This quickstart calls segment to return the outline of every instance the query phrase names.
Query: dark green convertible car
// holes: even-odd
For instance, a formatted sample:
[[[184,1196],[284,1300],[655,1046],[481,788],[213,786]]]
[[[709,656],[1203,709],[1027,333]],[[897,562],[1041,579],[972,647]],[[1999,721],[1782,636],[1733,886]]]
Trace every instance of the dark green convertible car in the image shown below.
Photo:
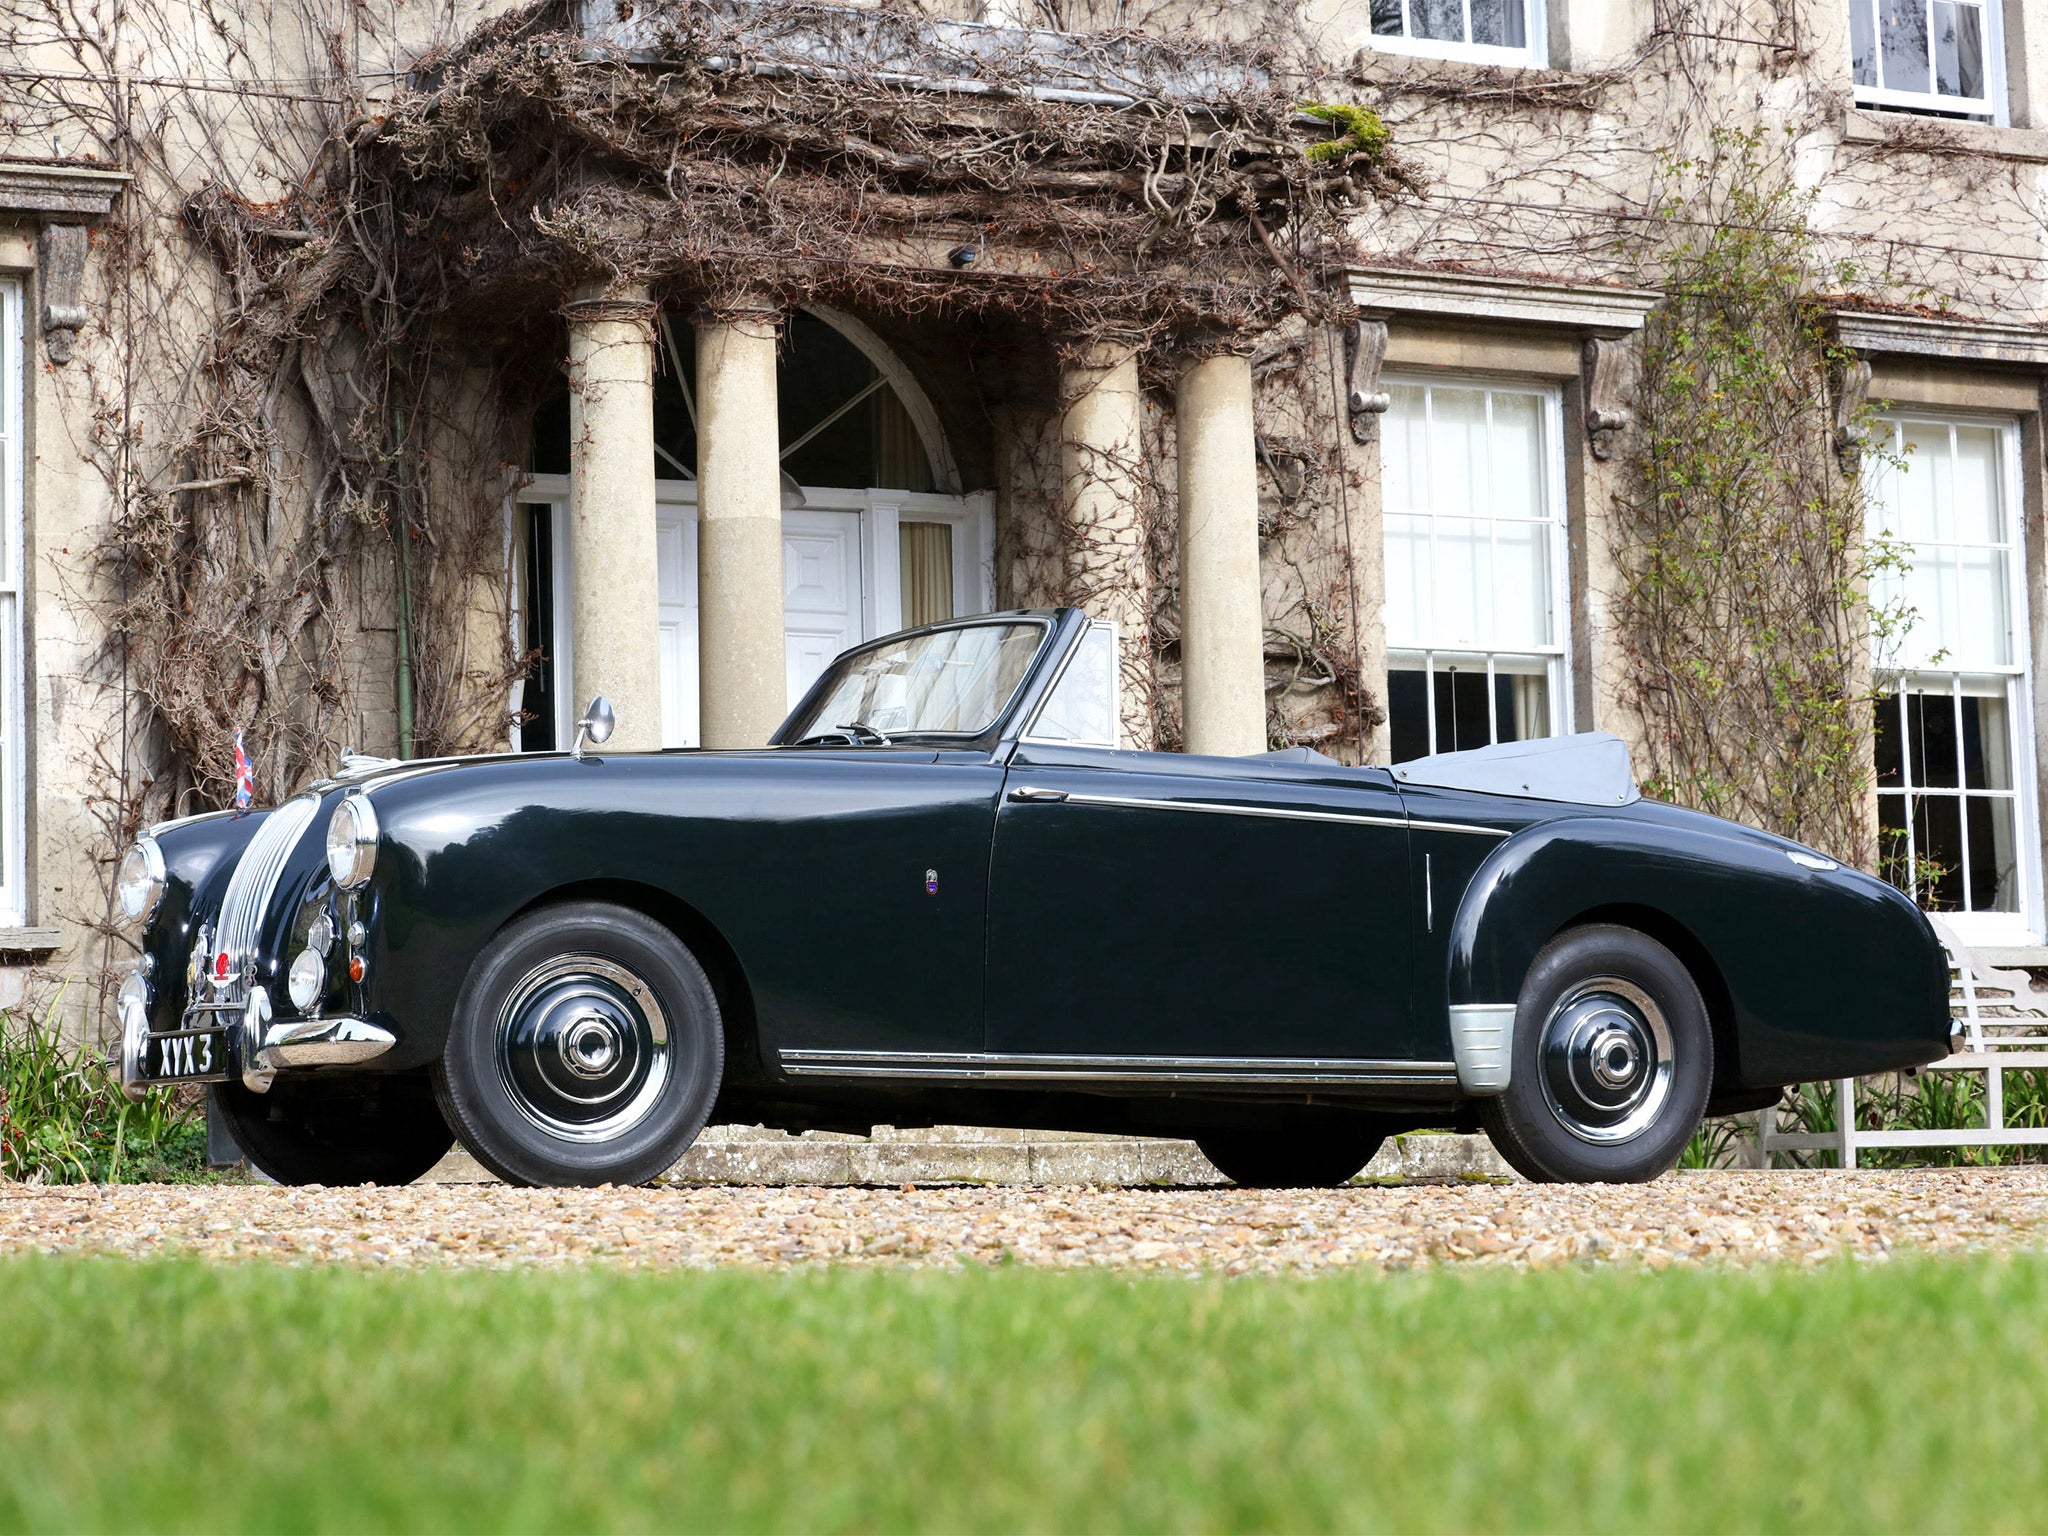
[[[1512,1165],[1536,1180],[1643,1180],[1671,1167],[1705,1115],[1764,1105],[1787,1083],[1908,1068],[1951,1049],[1944,953],[1920,912],[1888,885],[1787,840],[1638,798],[1621,743],[1602,735],[1523,743],[1381,768],[1348,768],[1304,748],[1234,759],[1118,750],[1115,635],[1066,608],[988,615],[889,636],[841,655],[762,750],[602,755],[611,711],[597,700],[571,754],[363,763],[265,812],[212,814],[155,827],[126,857],[121,900],[147,931],[119,996],[128,1087],[202,1080],[255,1165],[282,1182],[408,1181],[459,1140],[489,1169],[520,1184],[636,1183],[660,1175],[712,1121],[840,1130],[946,1123],[1185,1135],[1241,1183],[1341,1183],[1396,1129],[1483,1126]]]

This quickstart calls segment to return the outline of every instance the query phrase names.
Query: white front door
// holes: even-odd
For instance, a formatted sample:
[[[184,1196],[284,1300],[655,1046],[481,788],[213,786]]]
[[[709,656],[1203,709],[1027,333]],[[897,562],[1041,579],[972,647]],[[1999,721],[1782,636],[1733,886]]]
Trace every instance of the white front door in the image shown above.
[[[792,708],[834,657],[863,639],[860,518],[854,511],[792,510],[783,513],[787,702]]]

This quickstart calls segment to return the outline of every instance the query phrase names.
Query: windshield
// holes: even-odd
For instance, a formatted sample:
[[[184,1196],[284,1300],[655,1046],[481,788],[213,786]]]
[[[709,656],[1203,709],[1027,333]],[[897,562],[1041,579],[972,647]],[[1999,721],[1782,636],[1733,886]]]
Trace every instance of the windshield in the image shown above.
[[[900,734],[936,733],[981,734],[998,720],[1021,686],[1045,631],[1039,622],[1002,622],[929,631],[840,658],[826,673],[812,705],[794,720],[785,740],[847,739],[868,740]]]

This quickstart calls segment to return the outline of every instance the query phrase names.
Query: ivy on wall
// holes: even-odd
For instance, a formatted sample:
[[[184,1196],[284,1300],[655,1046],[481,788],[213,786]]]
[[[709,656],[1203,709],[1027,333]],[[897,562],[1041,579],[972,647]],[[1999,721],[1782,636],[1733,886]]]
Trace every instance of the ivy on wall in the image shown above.
[[[1837,456],[1841,429],[1856,434],[1861,406],[1837,421],[1837,381],[1850,358],[1831,342],[1814,296],[1849,284],[1817,260],[1805,201],[1764,133],[1715,133],[1703,155],[1668,167],[1666,299],[1645,326],[1637,394],[1638,420],[1627,484],[1615,504],[1621,687],[1640,724],[1640,773],[1646,793],[1806,841],[1867,869],[1875,862],[1871,764],[1872,644],[1881,645],[1899,618],[1872,606],[1869,578],[1888,553],[1866,545],[1863,478]]]

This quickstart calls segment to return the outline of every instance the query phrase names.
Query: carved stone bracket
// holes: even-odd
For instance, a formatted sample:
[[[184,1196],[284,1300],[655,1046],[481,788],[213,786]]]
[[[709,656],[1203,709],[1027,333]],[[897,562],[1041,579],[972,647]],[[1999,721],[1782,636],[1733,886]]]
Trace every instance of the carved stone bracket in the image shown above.
[[[62,365],[70,360],[77,335],[87,321],[87,312],[80,300],[89,236],[82,224],[45,224],[39,238],[37,277],[42,301],[41,322],[46,352],[53,364]]]
[[[1384,320],[1361,319],[1350,326],[1345,337],[1348,363],[1346,408],[1352,437],[1359,445],[1375,441],[1380,417],[1391,407],[1391,396],[1380,389],[1380,379],[1388,344],[1388,326]]]
[[[1833,380],[1834,400],[1834,448],[1842,471],[1846,476],[1858,473],[1868,434],[1856,418],[1867,402],[1872,372],[1871,364],[1863,358],[1850,358],[1836,372]]]
[[[1588,339],[1582,349],[1586,428],[1594,458],[1605,462],[1613,456],[1615,436],[1634,422],[1634,414],[1627,401],[1633,389],[1633,353],[1627,338],[1593,338]]]

